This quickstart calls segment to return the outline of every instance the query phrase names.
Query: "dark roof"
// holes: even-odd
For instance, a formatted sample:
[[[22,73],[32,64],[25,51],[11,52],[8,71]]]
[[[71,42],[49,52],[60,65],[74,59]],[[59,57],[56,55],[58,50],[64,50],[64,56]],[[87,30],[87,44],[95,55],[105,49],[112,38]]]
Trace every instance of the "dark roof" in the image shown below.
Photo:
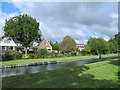
[[[1,36],[0,39],[0,41],[5,37],[3,36]]]

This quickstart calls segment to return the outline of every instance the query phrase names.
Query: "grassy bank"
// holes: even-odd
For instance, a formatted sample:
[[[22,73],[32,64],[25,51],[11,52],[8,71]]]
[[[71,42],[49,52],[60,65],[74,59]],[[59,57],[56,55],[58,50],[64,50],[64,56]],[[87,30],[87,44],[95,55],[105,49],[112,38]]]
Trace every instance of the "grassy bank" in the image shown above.
[[[80,66],[71,67],[63,69],[51,71],[41,72],[40,73],[28,74],[17,76],[6,77],[2,79],[2,82],[3,88],[117,88],[118,86],[118,59],[114,59],[110,61],[99,62],[90,64],[88,64]]]
[[[25,59],[17,60],[5,61],[1,63],[0,61],[0,64],[5,65],[18,64],[32,63],[40,62],[53,61],[65,60],[78,59],[86,58],[95,57],[99,57],[96,55],[93,55],[89,56],[74,56],[68,57],[56,58],[52,58],[38,59]],[[116,55],[118,54],[107,54],[105,55],[101,55],[103,56]]]

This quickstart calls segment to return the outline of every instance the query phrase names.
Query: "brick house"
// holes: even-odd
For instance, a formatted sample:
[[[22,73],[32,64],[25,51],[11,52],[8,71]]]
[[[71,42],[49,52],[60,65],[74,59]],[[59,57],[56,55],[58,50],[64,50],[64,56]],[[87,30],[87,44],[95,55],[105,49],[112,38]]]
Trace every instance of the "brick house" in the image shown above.
[[[49,42],[45,39],[44,39],[39,42],[34,42],[32,47],[29,48],[29,51],[33,51],[36,52],[40,49],[47,49],[48,53],[52,53],[52,47]]]
[[[81,51],[85,48],[85,44],[77,44],[77,48]]]
[[[1,47],[0,52],[3,54],[7,52],[16,52],[16,46],[17,46],[15,42],[14,42],[12,38],[8,37],[2,37],[4,36],[0,37],[0,49]]]

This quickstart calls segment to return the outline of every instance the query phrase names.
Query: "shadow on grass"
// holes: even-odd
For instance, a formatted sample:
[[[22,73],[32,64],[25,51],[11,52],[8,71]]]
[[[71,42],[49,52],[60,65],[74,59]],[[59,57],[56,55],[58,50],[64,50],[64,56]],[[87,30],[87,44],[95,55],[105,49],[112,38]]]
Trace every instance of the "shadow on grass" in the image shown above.
[[[113,64],[114,65],[119,66],[120,69],[120,58],[118,58],[115,60],[109,61],[109,64]],[[118,80],[119,86],[120,88],[120,70],[119,68],[117,73],[116,71],[116,75],[118,76]]]
[[[120,58],[118,58],[115,60],[109,61],[109,64],[111,64],[115,65],[120,66]]]
[[[70,68],[67,68],[59,70],[50,71],[38,73],[33,74],[29,74],[17,76],[15,76],[3,78],[2,84],[3,86],[3,88],[113,88],[118,87],[118,83],[110,80],[98,80],[94,79],[94,75],[90,74],[82,74],[82,72],[87,70],[90,68],[88,67],[83,65],[83,66],[74,67]]]

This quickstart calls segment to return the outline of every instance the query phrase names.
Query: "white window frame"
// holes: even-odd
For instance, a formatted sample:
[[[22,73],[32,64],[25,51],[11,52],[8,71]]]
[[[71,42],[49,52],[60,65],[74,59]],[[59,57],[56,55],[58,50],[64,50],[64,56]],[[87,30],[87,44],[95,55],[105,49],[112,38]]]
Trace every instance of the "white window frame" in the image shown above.
[[[4,50],[8,49],[5,47],[7,46],[2,46],[2,51],[3,50]],[[4,47],[4,49],[3,48]]]
[[[11,46],[7,48],[10,50],[14,50],[16,49],[14,48],[16,47]],[[10,48],[12,47],[12,49]]]

